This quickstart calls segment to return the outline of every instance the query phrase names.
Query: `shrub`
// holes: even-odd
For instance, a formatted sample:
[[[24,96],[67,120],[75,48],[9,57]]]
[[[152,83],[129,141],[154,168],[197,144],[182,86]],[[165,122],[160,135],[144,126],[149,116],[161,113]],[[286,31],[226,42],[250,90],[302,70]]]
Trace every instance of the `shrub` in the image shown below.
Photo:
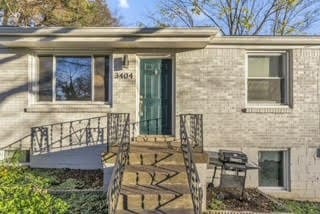
[[[65,192],[67,193],[56,193],[55,195],[60,198],[69,203],[71,207],[70,210],[71,213],[92,214],[90,213],[106,213],[108,212],[107,207],[106,194],[102,192],[79,192],[69,193]]]
[[[0,213],[37,213],[41,214],[54,213],[67,213],[70,208],[68,204],[61,199],[56,198],[47,193],[45,190],[49,185],[49,180],[32,174],[25,168],[21,167],[13,166],[0,166]]]
[[[62,183],[55,187],[55,189],[69,190],[78,189],[83,189],[85,185],[83,181],[74,179],[73,178],[69,178]]]

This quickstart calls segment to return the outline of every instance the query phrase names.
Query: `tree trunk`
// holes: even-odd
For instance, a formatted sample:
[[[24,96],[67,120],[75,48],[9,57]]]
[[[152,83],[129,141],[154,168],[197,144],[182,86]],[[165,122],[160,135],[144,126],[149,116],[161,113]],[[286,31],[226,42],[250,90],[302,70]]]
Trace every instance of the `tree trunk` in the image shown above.
[[[3,16],[2,25],[4,26],[8,25],[8,13],[7,9],[3,9]]]

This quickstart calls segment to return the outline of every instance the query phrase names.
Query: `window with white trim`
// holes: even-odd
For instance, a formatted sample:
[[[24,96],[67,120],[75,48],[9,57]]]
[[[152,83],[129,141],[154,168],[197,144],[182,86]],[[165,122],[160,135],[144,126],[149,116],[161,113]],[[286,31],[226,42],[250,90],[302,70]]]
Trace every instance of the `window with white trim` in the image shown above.
[[[108,102],[109,98],[108,96],[109,92],[109,56],[102,56],[98,55],[90,56],[65,56],[39,55],[38,59],[37,86],[38,90],[36,102],[67,102],[71,101],[84,102]]]
[[[287,52],[248,52],[247,57],[247,103],[250,105],[288,105],[289,96],[288,77],[289,74],[288,69],[288,56]]]
[[[286,189],[288,189],[289,179],[289,151],[287,150],[282,150],[280,151],[260,151],[259,154],[259,186],[262,187],[278,187]]]

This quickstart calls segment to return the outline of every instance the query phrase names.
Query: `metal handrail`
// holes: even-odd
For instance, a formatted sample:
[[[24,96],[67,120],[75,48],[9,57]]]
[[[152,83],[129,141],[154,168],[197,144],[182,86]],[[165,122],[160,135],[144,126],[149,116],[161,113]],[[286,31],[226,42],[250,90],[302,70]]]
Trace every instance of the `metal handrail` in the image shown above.
[[[29,150],[30,148],[30,136],[32,135],[28,134],[30,135],[26,135],[23,137],[10,144],[3,147],[0,147],[0,150],[24,150],[22,149]],[[26,144],[24,141],[27,139]]]
[[[28,162],[30,161],[28,155],[30,151],[31,144],[30,143],[30,134],[28,135],[26,135],[23,137],[10,144],[0,148],[0,150],[9,151],[13,151],[13,155],[12,153],[9,157],[6,157],[6,154],[4,160],[8,163],[12,163],[15,159],[17,153],[21,151],[26,151],[27,153],[27,158],[26,162]]]
[[[97,144],[101,144],[105,143],[105,130],[107,127],[107,121],[108,115],[103,116],[81,119],[71,121],[67,121],[59,123],[54,123],[46,125],[31,127],[31,153],[46,153],[50,152],[54,150],[61,150],[66,147]]]
[[[112,176],[110,180],[107,193],[108,213],[110,214],[114,214],[116,210],[120,193],[123,175],[125,168],[126,164],[127,164],[129,159],[130,141],[130,115],[128,114],[127,113],[126,118],[124,124],[116,123],[118,124],[118,128],[121,129],[122,127],[122,134],[120,140],[118,144],[119,148],[117,155],[116,160],[113,171]],[[113,120],[109,122],[113,123]],[[114,140],[118,140],[115,137]],[[111,120],[116,118],[111,118]]]
[[[191,194],[194,207],[195,214],[200,214],[202,211],[202,203],[203,193],[199,176],[193,156],[193,150],[194,146],[198,145],[202,145],[202,142],[195,142],[202,139],[202,135],[201,137],[196,137],[194,136],[190,137],[188,132],[187,125],[188,120],[191,124],[189,132],[194,134],[195,133],[203,133],[202,120],[202,115],[190,114],[186,114],[184,115],[180,115],[180,132],[181,146],[187,173],[188,181]],[[202,125],[192,126],[192,123],[196,122]],[[194,130],[198,128],[200,130]],[[199,121],[192,121],[197,120]]]
[[[158,118],[153,118],[149,119],[136,121],[131,123],[130,124],[132,132],[132,136],[134,137],[137,132],[137,128],[143,123],[146,123],[147,125],[147,127],[146,134],[150,134],[150,126],[152,123],[155,124],[156,133],[154,134],[161,134],[161,126],[159,125],[163,125],[160,123],[164,122],[161,120],[165,118],[166,117],[156,117]],[[179,117],[178,115],[174,117]]]

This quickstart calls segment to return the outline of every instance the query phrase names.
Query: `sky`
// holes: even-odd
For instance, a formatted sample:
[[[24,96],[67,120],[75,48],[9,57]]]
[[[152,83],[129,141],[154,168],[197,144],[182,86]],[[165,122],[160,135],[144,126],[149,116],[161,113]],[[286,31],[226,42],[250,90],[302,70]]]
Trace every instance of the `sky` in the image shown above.
[[[159,3],[159,0],[106,0],[111,10],[116,17],[120,17],[120,25],[127,27],[134,27],[139,26],[142,24],[149,26],[154,26],[150,18],[148,18],[148,14],[155,11],[155,9]],[[312,35],[319,34],[320,22],[317,23],[309,29],[308,29],[306,33]],[[204,15],[195,15],[194,20],[196,24],[200,26],[207,21]]]
[[[148,12],[153,11],[159,1],[160,0],[107,0],[107,2],[112,12],[113,11],[116,15],[121,17],[120,21],[122,25],[126,26],[131,27],[139,25],[139,23],[144,22],[145,22]]]

